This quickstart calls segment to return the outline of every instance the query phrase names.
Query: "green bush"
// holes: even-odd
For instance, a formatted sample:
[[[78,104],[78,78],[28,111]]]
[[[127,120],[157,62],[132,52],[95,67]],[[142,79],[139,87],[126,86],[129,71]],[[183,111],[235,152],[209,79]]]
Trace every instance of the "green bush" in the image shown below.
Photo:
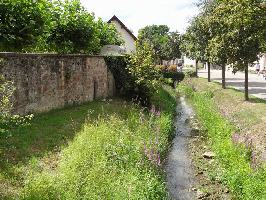
[[[173,87],[175,82],[180,82],[184,79],[185,75],[183,72],[174,72],[166,71],[168,72],[163,72],[163,77],[167,79],[171,79],[172,83],[172,85]]]
[[[132,99],[136,101],[141,103],[146,106],[150,106],[151,104],[150,98],[155,91],[159,88],[162,83],[163,77],[156,68],[154,64],[154,54],[150,46],[147,44],[139,45],[137,42],[137,49],[135,53],[131,55],[127,56],[111,57],[106,57],[105,60],[109,69],[113,73],[115,80],[116,88],[119,94],[127,98]]]
[[[190,86],[182,85],[178,88],[180,92],[186,94],[194,107],[198,118],[202,125],[204,130],[207,130],[209,140],[219,162],[219,166],[216,170],[217,178],[229,187],[233,194],[239,199],[256,199],[258,200],[266,198],[266,193],[265,189],[266,185],[265,178],[266,180],[266,168],[262,166],[261,168],[255,170],[251,167],[249,150],[241,146],[233,144],[232,138],[232,134],[238,130],[225,119],[220,114],[212,98],[213,94],[210,92],[200,92],[194,91]]]
[[[133,100],[137,102],[139,102],[146,106],[150,106],[150,95],[151,95],[150,91],[148,87],[142,84],[141,85],[136,83],[136,79],[135,78],[130,72],[128,68],[130,58],[127,56],[119,56],[115,57],[113,56],[111,57],[105,57],[105,61],[108,67],[108,68],[112,73],[114,77],[115,81],[116,93],[120,96],[129,100]]]
[[[184,79],[185,75],[183,72],[178,72],[177,69],[176,65],[167,66],[161,65],[156,65],[156,69],[162,74],[163,78],[165,78],[166,82],[173,87],[174,87],[174,86],[176,82],[180,82]],[[168,80],[170,81],[167,81]]]
[[[185,76],[187,77],[194,78],[192,77],[197,77],[197,74],[195,70],[193,69],[186,69],[185,72]]]

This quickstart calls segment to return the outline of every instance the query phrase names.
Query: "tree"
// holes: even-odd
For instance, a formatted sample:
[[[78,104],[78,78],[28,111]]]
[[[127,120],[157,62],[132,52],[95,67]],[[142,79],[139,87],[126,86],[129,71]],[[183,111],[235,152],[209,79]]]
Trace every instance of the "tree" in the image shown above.
[[[105,45],[111,45],[109,44],[115,45],[119,45],[123,44],[124,41],[121,38],[113,24],[109,24],[105,22],[102,21],[102,19],[99,19],[97,22],[97,27],[96,25],[97,31],[97,38],[99,38],[101,47]]]
[[[217,35],[210,39],[208,46],[210,54],[210,60],[214,63],[221,66],[222,70],[222,88],[225,89],[226,87],[225,79],[225,75],[227,60],[226,45],[224,40],[223,40]]]
[[[155,55],[152,48],[149,44],[149,43],[145,42],[141,44],[138,41],[136,44],[136,52],[130,56],[130,63],[128,67],[130,73],[134,78],[135,81],[137,85],[146,87],[150,90],[152,91],[154,89],[158,86],[161,75],[157,69],[155,67]]]
[[[262,6],[263,0],[217,0],[215,8],[212,13],[211,26],[214,31],[214,37],[210,43],[212,48],[212,52],[213,58],[219,61],[224,63],[227,56],[227,63],[232,65],[235,71],[240,70],[245,70],[245,100],[249,100],[248,93],[248,64],[252,63],[258,59],[259,53],[263,50],[262,45],[262,40],[265,40],[266,36],[265,34],[266,18],[266,10]]]
[[[170,32],[169,37],[168,48],[169,46],[169,52],[168,59],[170,60],[174,60],[181,57],[181,52],[180,48],[181,38],[180,34],[176,31],[177,32]]]
[[[209,28],[210,35],[207,48],[209,53],[209,60],[213,63],[221,66],[222,70],[222,88],[224,89],[226,88],[225,81],[225,73],[227,61],[227,54],[226,47],[227,45],[225,41],[220,35],[220,27],[222,27],[223,26],[221,22],[224,19],[221,19],[215,16],[215,10],[218,4],[217,1],[211,0],[203,0],[201,6],[203,14],[204,12],[204,17],[207,25]]]
[[[148,43],[152,48],[155,54],[156,62],[162,64],[163,59],[164,60],[167,60],[169,57],[169,39],[170,41],[169,34],[169,27],[166,25],[150,25],[152,26],[147,26],[142,29],[139,30],[139,34],[138,38],[140,45],[143,44]]]
[[[197,61],[207,62],[208,64],[208,81],[210,81],[210,71],[208,42],[210,38],[210,34],[209,29],[205,20],[206,20],[205,16],[201,14],[200,14],[192,20],[190,25],[187,29],[185,34],[182,36],[181,47],[183,53],[190,58],[195,59],[197,64],[199,62]],[[197,70],[197,65],[196,67],[196,72]]]
[[[51,30],[50,34],[48,38],[48,42],[52,49],[60,53],[94,53],[98,51],[100,42],[98,38],[96,37],[97,25],[94,20],[94,16],[87,12],[81,4],[79,0],[67,0],[64,2],[60,1],[54,2],[53,13],[53,18],[54,24]]]
[[[28,0],[8,0],[0,2],[0,51],[39,52],[77,53],[89,53],[94,54],[99,52],[101,47],[108,44],[116,44],[120,45],[122,41],[114,26],[104,22],[100,19],[96,21],[93,14],[90,13],[81,5],[80,0],[40,0],[36,1]]]
[[[48,38],[47,38],[49,46],[51,51],[55,51],[61,53],[80,53],[95,54],[99,52],[102,46],[107,45],[118,45],[122,44],[122,40],[114,26],[105,22],[100,19],[96,21],[94,15],[90,13],[81,5],[80,0],[67,0],[63,2],[59,1],[54,2],[52,10],[53,21]]]
[[[49,14],[48,10],[50,3],[45,0],[31,1],[33,0],[6,0],[4,1],[0,1],[0,51],[22,51],[27,47],[34,46],[40,35],[42,35],[45,30],[45,25],[49,19]]]

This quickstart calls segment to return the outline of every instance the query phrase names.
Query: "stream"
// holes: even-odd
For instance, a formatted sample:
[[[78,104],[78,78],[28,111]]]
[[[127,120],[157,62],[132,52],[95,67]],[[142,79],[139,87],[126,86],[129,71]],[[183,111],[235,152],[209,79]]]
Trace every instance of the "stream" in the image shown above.
[[[191,160],[189,156],[187,146],[189,142],[189,139],[191,135],[191,128],[188,121],[193,114],[193,112],[190,106],[188,106],[183,96],[178,100],[178,104],[176,109],[177,113],[176,122],[176,126],[175,130],[176,134],[173,142],[172,147],[168,156],[166,167],[167,179],[167,186],[171,199],[176,200],[190,200],[195,199],[195,194],[191,189],[195,183]]]

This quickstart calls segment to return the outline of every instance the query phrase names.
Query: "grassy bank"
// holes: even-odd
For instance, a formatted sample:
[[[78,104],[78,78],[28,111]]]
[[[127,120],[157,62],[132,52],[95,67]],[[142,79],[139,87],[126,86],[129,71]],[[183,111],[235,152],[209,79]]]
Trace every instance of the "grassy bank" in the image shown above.
[[[266,186],[266,168],[262,164],[254,166],[253,146],[248,140],[243,143],[237,141],[237,138],[241,138],[241,131],[247,130],[247,127],[242,127],[241,123],[244,119],[249,120],[248,112],[243,110],[244,109],[238,111],[242,113],[238,118],[238,113],[224,112],[226,108],[234,107],[234,102],[238,109],[240,105],[238,98],[241,94],[240,92],[233,90],[221,90],[220,85],[213,83],[208,83],[202,79],[194,79],[187,81],[179,87],[179,92],[185,94],[190,101],[196,111],[197,117],[202,126],[203,131],[202,134],[207,137],[208,142],[207,143],[215,153],[216,155],[217,166],[209,171],[209,174],[216,180],[220,181],[228,186],[228,187],[236,199],[266,199],[266,194],[265,190]],[[231,116],[235,116],[233,121]]]
[[[134,199],[168,199],[165,183],[165,178],[161,166],[164,160],[169,144],[169,138],[172,132],[175,103],[174,92],[169,89],[159,91],[153,97],[154,107],[149,111],[138,106],[118,99],[111,101],[89,103],[85,105],[57,110],[36,116],[30,126],[14,130],[8,134],[0,136],[1,155],[0,168],[0,199],[7,199]]]

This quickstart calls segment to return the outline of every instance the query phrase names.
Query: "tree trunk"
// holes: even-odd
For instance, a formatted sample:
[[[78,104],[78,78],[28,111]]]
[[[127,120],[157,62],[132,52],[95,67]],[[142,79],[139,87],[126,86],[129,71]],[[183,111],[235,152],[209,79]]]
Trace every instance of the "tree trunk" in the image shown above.
[[[222,64],[222,88],[225,89],[226,89],[225,78],[225,72],[226,71],[225,67],[226,69],[225,64]]]
[[[211,73],[210,70],[210,62],[207,62],[208,72],[208,82],[211,82],[210,73]]]
[[[245,100],[248,101],[249,99],[249,94],[248,87],[249,83],[248,80],[249,82],[248,77],[248,65],[245,65]]]
[[[195,66],[196,73],[196,77],[198,77],[198,60],[196,60],[196,68]]]

